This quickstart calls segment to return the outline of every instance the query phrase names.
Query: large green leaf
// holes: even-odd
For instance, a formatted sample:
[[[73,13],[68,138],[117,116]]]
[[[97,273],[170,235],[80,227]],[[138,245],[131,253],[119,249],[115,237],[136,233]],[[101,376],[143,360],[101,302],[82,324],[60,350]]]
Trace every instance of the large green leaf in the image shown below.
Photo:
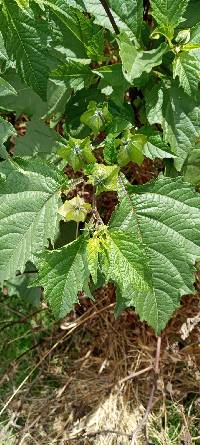
[[[186,161],[184,165],[183,171],[185,180],[199,187],[200,185],[200,145],[198,142],[195,147],[191,152]]]
[[[10,137],[16,135],[16,132],[14,128],[9,122],[5,120],[0,116],[0,157],[4,158],[5,160],[8,156],[8,154],[4,145],[4,144],[8,139]]]
[[[144,302],[147,296],[151,299],[150,291],[152,286],[151,281],[151,274],[147,267],[146,254],[139,236],[138,236],[136,232],[124,231],[122,226],[122,230],[109,230],[106,239],[106,262],[104,258],[104,271],[107,281],[111,281],[116,283],[122,293],[122,297],[124,300],[124,306],[126,307],[127,294],[128,296],[128,306],[131,301],[132,304],[139,303],[139,301]],[[140,314],[141,310],[142,309],[137,308]],[[114,221],[111,226],[111,227],[115,225]]]
[[[176,155],[175,164],[176,168],[180,171],[185,161],[193,148],[195,147],[196,141],[199,135],[200,128],[199,124],[200,120],[200,108],[197,101],[196,103],[193,98],[189,96],[180,88],[178,88],[176,84],[165,86],[161,82],[160,85],[156,85],[146,96],[147,116],[150,124],[158,123],[162,125],[164,136],[164,140],[171,145],[172,152]]]
[[[78,298],[77,296],[78,292],[87,289],[87,285],[89,278],[89,272],[86,259],[86,242],[82,236],[81,237],[68,245],[63,247],[59,250],[49,251],[42,253],[37,262],[39,270],[38,278],[33,282],[44,287],[45,295],[51,306],[54,314],[58,318],[62,318],[73,309],[74,304],[78,302]]]
[[[193,292],[193,285],[195,278],[194,262],[200,259],[200,197],[189,184],[183,182],[181,178],[173,180],[168,178],[160,178],[154,182],[143,186],[131,186],[128,194],[123,199],[116,210],[110,222],[110,229],[115,230],[115,240],[118,238],[117,231],[119,231],[119,241],[116,242],[121,245],[119,254],[128,258],[128,265],[124,268],[122,259],[121,261],[111,259],[113,265],[112,273],[108,272],[108,279],[116,280],[121,289],[125,299],[135,307],[142,320],[146,320],[158,333],[163,329],[174,311],[178,306],[182,295]],[[132,267],[133,261],[139,269],[142,277],[141,292],[137,294],[138,284],[138,278],[133,282],[134,272],[127,272],[127,267]],[[121,243],[121,231],[125,232],[122,245]],[[108,258],[110,247],[108,244]],[[141,258],[138,257],[141,249]],[[116,254],[112,253],[114,259]],[[138,242],[142,243],[141,248]]]
[[[119,38],[120,55],[122,62],[124,76],[129,83],[134,83],[134,79],[138,79],[143,73],[150,73],[153,68],[154,67],[161,64],[163,55],[166,53],[168,46],[164,43],[163,43],[155,49],[148,51],[137,50],[136,48],[130,40],[127,35],[122,34]]]
[[[54,113],[59,113],[60,116],[64,113],[66,105],[66,103],[70,96],[70,92],[67,88],[64,82],[61,80],[56,81],[51,79],[49,82],[48,86],[47,97],[48,111],[47,115],[50,116]]]
[[[95,76],[90,67],[87,60],[87,63],[83,63],[76,61],[72,60],[68,60],[65,64],[60,66],[52,73],[52,77],[55,79],[63,80],[68,88],[72,88],[75,92],[85,87],[85,88],[89,87],[95,78]]]
[[[2,78],[0,78],[0,96],[15,95],[17,94],[16,90],[4,79]]]
[[[81,36],[82,38],[80,25],[77,19],[76,11],[72,8],[70,7],[69,2],[65,2],[62,0],[42,0],[43,4],[50,10],[54,17],[55,17],[64,24],[66,28],[67,28],[71,31],[73,35],[81,41]]]
[[[46,99],[48,74],[47,55],[47,26],[45,20],[33,14],[32,11],[28,13],[19,8],[14,0],[3,0],[3,9],[0,13],[0,20],[1,30],[8,55],[16,60],[16,65],[18,72],[25,83],[30,86],[44,99]]]
[[[199,22],[200,12],[200,4],[199,0],[190,0],[185,11],[184,16],[184,21],[178,25],[182,27],[185,29],[191,28]]]
[[[151,0],[152,14],[154,18],[157,22],[161,31],[168,37],[171,39],[173,36],[174,30],[182,20],[185,11],[189,0]]]
[[[100,59],[103,57],[104,43],[103,30],[92,22],[93,20],[81,12],[72,8],[66,3],[60,0],[53,1],[51,0],[45,0],[44,3],[48,8],[51,13],[51,16],[61,31],[61,40],[60,45],[63,45],[62,52],[68,57],[85,58],[89,57],[95,59]]]
[[[127,81],[124,77],[122,70],[122,65],[117,63],[117,64],[103,66],[103,67],[97,70],[93,71],[95,73],[101,77],[101,79],[99,83],[99,87],[103,93],[111,98],[117,105],[121,106],[124,99],[125,90],[127,90],[129,86],[128,82]]]
[[[173,68],[173,73],[174,79],[177,75],[179,77],[179,81],[184,90],[187,94],[191,95],[195,94],[198,88],[198,86],[200,78],[199,76],[200,72],[200,62],[196,57],[191,54],[180,52],[182,53],[178,54],[174,61]]]
[[[141,30],[143,18],[143,1],[141,0],[128,0],[125,2],[121,0],[109,0],[109,4],[113,12],[114,11],[115,12],[122,22],[126,24],[128,28],[132,31],[134,35],[138,38],[140,37]]]
[[[12,161],[6,161],[0,170],[6,173],[6,179],[1,179],[0,201],[0,280],[11,278],[15,275],[16,270],[23,271],[25,265],[28,260],[33,260],[35,253],[39,252],[49,245],[49,239],[53,243],[57,231],[58,217],[57,213],[60,202],[60,190],[64,181],[63,176],[59,174],[52,168],[38,160],[33,160],[29,162],[24,161],[19,163]]]
[[[162,159],[167,158],[174,158],[175,156],[172,152],[171,154],[169,147],[163,140],[161,133],[158,131],[153,130],[151,127],[144,127],[140,129],[140,133],[147,136],[147,140],[144,146],[143,152],[145,156],[151,159],[155,159],[158,158]]]
[[[52,129],[40,120],[38,119],[32,119],[27,125],[26,136],[18,136],[16,143],[15,149],[15,153],[17,156],[26,157],[36,156],[38,155],[41,157],[46,158],[56,151],[56,143],[59,139],[59,135]]]
[[[16,74],[13,70],[6,75],[6,79],[9,83],[15,90],[17,93],[17,95],[12,94],[1,96],[0,106],[3,110],[12,111],[16,112],[17,118],[21,114],[25,114],[30,117],[34,116],[35,117],[40,117],[46,114],[47,110],[47,103],[43,102],[41,98],[29,87],[22,83]]]
[[[125,2],[114,0],[110,0],[107,2],[110,7],[111,13],[113,17],[118,28],[124,30],[137,37],[139,37],[141,29],[142,23],[142,15],[143,9],[141,0],[129,0]],[[83,11],[87,11],[87,12],[95,17],[95,22],[101,26],[107,28],[113,32],[114,30],[110,20],[100,0],[68,0],[68,5],[78,8]]]

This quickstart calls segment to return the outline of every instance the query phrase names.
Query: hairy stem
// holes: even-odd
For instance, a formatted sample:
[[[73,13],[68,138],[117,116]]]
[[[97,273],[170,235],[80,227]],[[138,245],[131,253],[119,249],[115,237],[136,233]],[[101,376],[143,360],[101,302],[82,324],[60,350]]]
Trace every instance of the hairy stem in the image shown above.
[[[117,25],[110,9],[106,1],[107,0],[100,0],[100,2],[102,5],[109,19],[116,34],[119,34],[119,29]]]

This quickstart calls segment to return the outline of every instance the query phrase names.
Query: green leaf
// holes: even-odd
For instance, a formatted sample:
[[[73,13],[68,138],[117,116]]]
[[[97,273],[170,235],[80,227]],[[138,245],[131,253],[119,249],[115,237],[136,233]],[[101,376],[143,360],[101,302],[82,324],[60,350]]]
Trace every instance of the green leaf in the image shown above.
[[[184,16],[183,27],[186,28],[191,28],[199,22],[200,12],[200,5],[199,0],[190,0],[185,11]],[[178,26],[181,26],[181,22],[180,25]]]
[[[163,159],[166,158],[175,158],[175,155],[170,152],[170,148],[169,147],[163,140],[161,133],[152,129],[151,127],[141,127],[140,132],[148,138],[145,144],[143,149],[143,153],[146,157],[151,159],[153,160],[157,158]]]
[[[200,144],[198,143],[197,143],[191,152],[186,161],[183,168],[184,179],[192,184],[199,187],[200,185]]]
[[[72,88],[75,92],[82,89],[82,88],[86,88],[90,86],[93,81],[94,81],[95,77],[90,68],[87,61],[87,64],[72,60],[68,60],[65,64],[60,66],[55,70],[52,73],[52,78],[60,80],[63,80],[68,88]]]
[[[160,82],[156,84],[150,89],[146,90],[145,95],[146,114],[150,125],[153,125],[157,123],[162,124],[164,112],[163,110],[164,94],[164,86],[162,82]]]
[[[141,0],[129,0],[125,2],[121,0],[109,0],[109,4],[113,12],[114,11],[115,12],[122,22],[126,24],[129,30],[139,39],[140,37],[142,27],[143,17],[143,1]]]
[[[193,285],[195,278],[195,261],[199,261],[200,255],[200,197],[189,184],[183,182],[181,178],[174,179],[166,178],[161,178],[152,183],[141,186],[131,186],[129,192],[119,205],[110,222],[110,229],[114,230],[116,239],[118,230],[120,241],[122,230],[124,234],[124,243],[130,239],[130,248],[124,246],[123,250],[125,255],[133,255],[134,251],[138,252],[138,257],[135,260],[135,264],[139,263],[140,270],[143,278],[142,283],[146,283],[149,287],[149,291],[144,289],[138,296],[135,290],[137,283],[133,285],[131,272],[128,276],[127,269],[121,264],[118,270],[119,278],[116,282],[125,293],[124,299],[132,302],[140,316],[141,320],[146,320],[158,333],[163,329],[174,311],[178,306],[182,295],[193,292]],[[114,272],[114,260],[113,269],[109,276],[110,281]],[[139,250],[141,250],[141,260],[139,256]],[[142,243],[141,248],[138,242]]]
[[[0,96],[13,95],[17,95],[17,93],[15,89],[5,80],[2,78],[0,78]]]
[[[31,273],[31,274],[26,273],[26,274],[19,276],[17,276],[10,280],[5,282],[4,285],[7,288],[9,297],[14,296],[16,296],[26,304],[28,303],[35,307],[39,306],[41,295],[41,288],[39,287],[31,287],[32,283],[33,280],[36,274]]]
[[[57,212],[60,202],[60,190],[65,180],[56,170],[37,160],[18,162],[6,161],[0,170],[5,170],[6,178],[1,182],[0,199],[0,280],[5,280],[11,278],[15,275],[16,270],[23,271],[27,261],[34,261],[34,255],[42,250],[49,244],[49,240],[53,243],[57,232],[58,218]]]
[[[35,285],[40,285],[44,287],[45,295],[51,307],[56,318],[62,318],[73,309],[74,304],[79,302],[77,296],[78,292],[84,291],[89,278],[89,272],[87,264],[86,251],[86,242],[81,235],[77,240],[63,247],[59,250],[47,251],[41,254],[37,262],[37,264],[39,271],[38,277],[34,282]]]
[[[19,8],[14,0],[3,0],[3,13],[0,11],[0,18],[1,30],[8,55],[15,58],[17,70],[21,78],[26,84],[30,86],[40,95],[42,99],[46,100],[48,74],[47,57],[47,26],[45,20],[39,17],[34,17],[33,12],[29,13],[23,12],[21,8]]]
[[[182,89],[178,88],[176,84],[164,86],[161,81],[160,85],[156,85],[146,96],[147,116],[150,124],[158,123],[162,125],[164,136],[164,141],[170,144],[173,154],[175,154],[176,158],[174,162],[177,170],[180,171],[184,163],[191,151],[194,147],[200,130],[199,124],[200,118],[200,107],[193,99],[193,98],[184,93]]]
[[[105,253],[107,257],[107,260],[104,259],[104,272],[107,281],[111,281],[117,284],[117,286],[120,290],[125,304],[127,299],[127,295],[129,295],[129,306],[131,301],[144,301],[148,294],[150,298],[151,284],[151,277],[150,272],[147,267],[146,255],[139,237],[134,233],[126,232],[122,230],[110,230],[107,232]]]
[[[196,57],[192,55],[187,53],[181,52],[181,53],[177,55],[174,61],[173,66],[173,76],[175,79],[178,75],[180,84],[183,88],[186,93],[192,96],[192,95],[196,93],[200,79],[200,62]]]
[[[143,9],[142,0],[129,0],[125,3],[120,0],[109,0],[108,3],[110,7],[113,17],[118,28],[129,32],[129,34],[134,35],[139,38],[141,30],[142,25]],[[99,25],[108,29],[112,32],[114,32],[113,27],[105,10],[100,0],[68,0],[68,4],[73,7],[79,8],[80,10],[85,11],[95,17],[95,23],[99,24]]]
[[[64,45],[63,51],[70,57],[84,58],[88,57],[96,60],[101,60],[105,57],[103,53],[104,47],[104,35],[102,29],[93,23],[93,20],[87,15],[72,8],[61,0],[44,0],[44,3],[48,8],[54,21],[61,31],[61,36],[63,47]]]
[[[77,21],[79,29],[80,39],[84,45],[86,52],[87,56],[92,59],[95,60],[102,60],[105,58],[104,53],[104,34],[102,29],[98,26],[94,24],[92,20],[85,15],[77,11],[76,12]]]
[[[66,103],[70,96],[70,91],[68,90],[67,92],[67,88],[64,82],[59,80],[55,80],[51,79],[48,84],[47,99],[48,109],[47,116],[52,116],[52,114],[59,113],[61,117],[64,113],[66,105]]]
[[[91,175],[89,175],[89,178],[88,183],[92,184],[96,189],[96,193],[97,195],[103,192],[104,191],[116,191],[118,188],[118,179],[119,167],[115,165],[113,166],[106,166],[102,164],[97,164],[93,167]]]
[[[131,134],[130,131],[126,131],[121,141],[120,149],[118,155],[118,162],[121,167],[124,166],[131,161],[141,165],[144,159],[143,151],[144,145],[146,142],[146,136],[142,134]]]
[[[100,239],[96,236],[94,234],[93,238],[90,238],[87,243],[87,261],[89,270],[93,280],[94,284],[97,284],[98,274],[97,276],[98,268],[98,261],[100,250]]]
[[[110,97],[117,105],[121,106],[122,102],[124,101],[124,97],[125,91],[129,88],[129,84],[128,83],[124,77],[122,70],[122,65],[117,63],[117,64],[103,66],[102,68],[92,71],[101,77],[101,79],[99,83],[99,87],[104,94],[110,96]]]
[[[29,0],[15,0],[18,5],[22,10],[28,8],[29,6]]]
[[[179,24],[181,22],[189,0],[151,0],[152,14],[154,18],[157,22],[159,26],[159,28],[163,33],[165,35],[171,40],[173,38],[174,30]]]
[[[190,40],[190,35],[191,37],[190,30],[191,29],[184,29],[180,31],[179,31],[175,39],[175,41],[179,44],[187,44]]]
[[[87,213],[91,210],[91,206],[90,204],[85,202],[84,199],[77,195],[77,196],[70,200],[66,200],[64,204],[58,209],[58,213],[63,216],[66,221],[84,222],[87,216]]]
[[[17,156],[26,157],[38,156],[44,158],[48,158],[52,153],[56,151],[56,143],[59,138],[59,135],[47,125],[38,119],[33,119],[27,123],[27,127],[25,136],[18,136],[16,142],[15,153]]]
[[[103,154],[106,164],[110,165],[117,164],[117,154],[118,152],[117,148],[119,147],[120,143],[120,139],[116,139],[116,134],[109,133],[104,142]]]
[[[86,111],[81,115],[80,121],[86,125],[90,127],[94,134],[96,135],[103,129],[106,124],[112,121],[112,116],[109,112],[107,103],[101,104],[103,105],[99,105],[94,101],[90,101]]]
[[[122,62],[124,76],[129,83],[134,83],[134,79],[138,79],[143,73],[150,73],[152,69],[156,66],[161,64],[163,55],[165,54],[168,48],[167,44],[163,43],[155,49],[149,51],[137,50],[136,48],[130,40],[127,35],[122,34],[119,38],[120,55]]]
[[[10,95],[1,96],[0,105],[1,108],[8,111],[13,111],[16,113],[17,117],[21,114],[25,114],[30,117],[34,116],[35,117],[41,117],[46,114],[47,110],[47,104],[30,88],[20,81],[19,77],[14,73],[16,72],[12,71],[7,76],[6,74],[6,79],[12,87],[16,90],[17,94],[16,96]]]
[[[88,137],[84,139],[77,139],[70,137],[69,136],[69,140],[65,147],[63,145],[59,148],[58,153],[62,158],[66,159],[70,166],[72,166],[72,167],[75,172],[78,171],[83,168],[88,164],[90,163],[94,163],[96,160],[92,152],[92,146],[90,140],[90,138]]]
[[[0,157],[4,158],[4,159],[8,158],[8,154],[4,145],[4,144],[8,139],[10,137],[16,135],[16,132],[14,128],[10,123],[5,120],[0,116]]]

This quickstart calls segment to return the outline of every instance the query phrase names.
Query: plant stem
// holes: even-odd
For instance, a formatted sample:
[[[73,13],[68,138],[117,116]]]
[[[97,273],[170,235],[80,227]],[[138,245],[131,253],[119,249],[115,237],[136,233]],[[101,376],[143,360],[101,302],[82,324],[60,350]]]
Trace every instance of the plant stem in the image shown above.
[[[137,428],[133,431],[132,436],[131,445],[136,445],[136,438],[138,434],[139,434],[146,424],[150,413],[152,408],[153,401],[155,390],[156,392],[158,378],[159,372],[160,351],[161,349],[161,337],[157,337],[157,344],[155,361],[154,368],[154,382],[153,382],[147,406],[146,411],[142,419]]]
[[[76,240],[78,238],[79,230],[79,222],[77,222],[76,227],[76,236],[75,234]]]
[[[121,384],[140,375],[149,371],[152,370],[152,366],[148,366],[150,367],[147,367],[139,371],[133,373],[124,378],[119,381],[119,384]]]
[[[117,35],[119,34],[119,29],[112,14],[110,9],[106,1],[107,0],[100,0],[100,2],[102,5],[110,21],[110,23],[111,23],[114,30]]]

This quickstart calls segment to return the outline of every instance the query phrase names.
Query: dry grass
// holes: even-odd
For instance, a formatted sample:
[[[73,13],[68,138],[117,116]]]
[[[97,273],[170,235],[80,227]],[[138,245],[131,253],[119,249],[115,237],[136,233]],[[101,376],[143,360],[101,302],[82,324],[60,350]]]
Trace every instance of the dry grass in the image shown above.
[[[14,414],[16,424],[14,442],[4,441],[0,445],[54,445],[126,445],[131,442],[126,435],[132,432],[141,416],[147,403],[152,380],[151,370],[125,382],[119,383],[131,373],[137,372],[153,365],[156,345],[156,339],[151,329],[139,322],[138,318],[132,309],[125,312],[116,321],[113,315],[114,289],[110,285],[96,293],[96,305],[82,301],[82,306],[77,308],[76,313],[62,322],[62,329],[66,337],[60,343],[56,350],[45,359],[40,367],[40,374],[30,383],[26,383],[10,405],[8,413],[10,419]],[[180,445],[181,441],[185,445],[191,444],[192,429],[191,425],[195,424],[194,443],[198,445],[198,421],[200,430],[200,418],[197,413],[200,408],[200,330],[199,326],[200,314],[200,292],[193,296],[188,296],[183,299],[184,303],[170,322],[162,336],[161,366],[158,387],[154,400],[153,413],[150,417],[148,425],[148,433],[158,445]],[[114,434],[92,435],[92,433],[101,430],[115,430],[123,432],[125,436],[119,436]],[[179,420],[171,431],[170,419],[178,416]],[[44,347],[39,349],[40,357],[48,352]],[[138,445],[144,444],[144,437],[138,438]],[[71,328],[72,333],[67,335]]]

